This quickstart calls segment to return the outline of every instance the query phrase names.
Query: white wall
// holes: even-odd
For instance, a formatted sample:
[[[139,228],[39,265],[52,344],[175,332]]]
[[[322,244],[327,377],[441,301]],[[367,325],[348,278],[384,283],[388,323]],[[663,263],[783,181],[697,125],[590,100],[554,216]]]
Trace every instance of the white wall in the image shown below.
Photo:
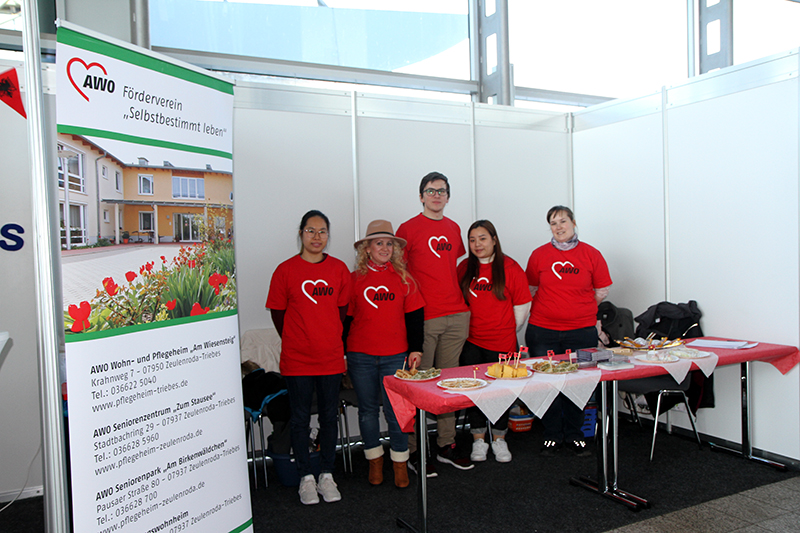
[[[679,302],[695,299],[704,313],[702,324],[705,334],[798,345],[800,334],[798,272],[798,226],[800,206],[798,199],[798,55],[793,52],[706,75],[663,91],[665,106],[660,104],[661,96],[624,103],[614,103],[576,113],[574,141],[576,216],[585,223],[589,212],[591,237],[608,258],[615,283],[609,300],[632,309],[635,315],[662,299]],[[800,393],[797,367],[784,376],[770,365],[758,362],[752,365],[752,446],[795,459],[800,458]],[[716,408],[699,411],[699,431],[737,443],[741,441],[739,367],[728,367],[715,371]],[[688,428],[688,420],[680,416],[680,424]]]
[[[247,97],[260,98],[265,89],[237,88],[234,115],[234,226],[236,249],[240,331],[273,327],[268,311],[264,308],[271,275],[277,265],[299,251],[297,244],[298,225],[304,213],[312,209],[322,210],[331,220],[329,253],[344,260],[352,256],[353,227],[352,156],[350,128],[350,118],[343,114],[329,113],[295,113],[272,109],[259,109],[247,103]],[[308,100],[315,100],[317,92],[307,95]]]
[[[669,133],[670,251],[670,275],[674,300],[697,299],[704,313],[704,333],[739,338],[749,338],[798,345],[798,313],[798,147],[798,84],[796,78],[671,108],[668,114]],[[753,364],[753,419],[756,423],[753,445],[785,456],[800,458],[800,410],[797,367],[784,377],[768,364]],[[711,433],[735,441],[739,429],[715,412],[702,419]],[[729,381],[719,380],[718,390],[728,385],[738,389],[736,372]],[[697,238],[710,233],[712,239]]]
[[[0,227],[10,224],[21,225],[25,233],[19,236],[25,241],[19,251],[10,251],[0,248],[0,331],[9,331],[10,339],[0,354],[0,428],[0,501],[12,500],[26,485],[25,497],[40,493],[43,480],[40,448],[41,430],[36,331],[37,318],[34,291],[35,287],[30,173],[28,158],[26,120],[4,103],[0,103],[0,149],[3,163],[0,167],[0,182],[2,189],[0,196]],[[0,72],[4,72],[12,65],[18,66],[18,78],[23,81],[24,73],[20,64],[0,61]],[[0,236],[0,240],[11,246],[11,241]],[[30,477],[25,485],[31,463]]]
[[[665,274],[665,239],[662,118],[660,113],[661,97],[657,94],[630,101],[609,103],[589,113],[576,115],[573,142],[575,213],[580,238],[598,248],[607,260],[613,283],[608,300],[619,306],[631,309],[635,316],[652,304],[666,299]]]
[[[570,203],[569,137],[565,115],[548,114],[499,106],[482,105],[476,107],[475,149],[478,180],[476,184],[477,212],[476,219],[488,219],[495,225],[505,254],[516,260],[524,270],[532,250],[550,240],[551,235],[546,218],[547,210],[554,205]]]
[[[331,218],[330,253],[352,266],[354,258],[353,242],[362,236],[368,222],[377,218],[389,219],[395,228],[421,211],[418,188],[421,178],[430,171],[440,171],[449,178],[452,195],[445,214],[461,226],[464,239],[466,230],[475,219],[473,184],[477,194],[477,216],[495,221],[506,251],[524,265],[532,249],[550,238],[544,216],[551,204],[569,202],[568,134],[565,114],[497,108],[493,106],[398,98],[250,83],[237,84],[235,93],[234,184],[237,267],[241,332],[273,326],[264,305],[272,272],[278,264],[297,252],[296,235],[301,216],[309,209],[320,209]]]

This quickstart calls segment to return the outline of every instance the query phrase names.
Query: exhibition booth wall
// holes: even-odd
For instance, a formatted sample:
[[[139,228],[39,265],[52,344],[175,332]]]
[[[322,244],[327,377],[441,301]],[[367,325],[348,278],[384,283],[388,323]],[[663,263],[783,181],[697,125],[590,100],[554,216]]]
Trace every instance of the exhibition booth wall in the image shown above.
[[[273,329],[268,311],[264,308],[270,277],[278,264],[297,252],[297,225],[308,209],[323,210],[331,219],[330,253],[352,265],[353,245],[371,219],[385,218],[396,226],[420,212],[418,187],[421,177],[434,169],[450,177],[452,195],[445,213],[465,230],[478,217],[494,221],[506,253],[524,265],[531,251],[550,239],[545,213],[554,204],[574,205],[580,238],[598,248],[607,259],[614,282],[609,300],[638,314],[656,302],[697,300],[704,315],[702,322],[705,334],[792,344],[800,343],[798,144],[798,50],[712,73],[653,95],[597,106],[572,114],[313,89],[238,80],[234,99],[234,218],[240,327],[244,346],[248,332]],[[12,341],[0,355],[0,395],[4,404],[17,407],[0,411],[0,427],[5,428],[0,465],[0,499],[10,499],[24,484],[28,465],[40,441],[35,328],[34,287],[29,175],[24,120],[3,107],[0,116],[10,127],[3,130],[4,163],[1,225],[14,221],[26,228],[26,245],[17,252],[2,251],[4,301],[16,303],[0,307],[0,330],[10,330]],[[800,374],[796,368],[784,376],[769,365],[753,364],[753,447],[796,462],[800,457]],[[720,439],[739,442],[739,368],[719,368],[715,373],[716,408],[699,411],[699,431]],[[28,486],[41,486],[41,467],[34,465]],[[46,94],[56,91],[51,77],[44,76]],[[689,425],[683,415],[675,414],[673,422]]]
[[[574,175],[575,205],[582,237],[603,251],[615,281],[609,299],[638,313],[662,299],[681,303],[694,298],[703,312],[702,323],[704,334],[798,345],[798,127],[798,52],[794,50],[743,65],[713,72],[656,94],[624,102],[613,102],[575,113],[574,140]],[[797,368],[783,376],[771,365],[752,364],[752,397],[753,447],[795,459],[800,458],[800,407]],[[740,368],[723,366],[715,371],[716,409],[699,410],[698,430],[716,438],[740,443]],[[680,424],[688,428],[688,420],[681,414]]]

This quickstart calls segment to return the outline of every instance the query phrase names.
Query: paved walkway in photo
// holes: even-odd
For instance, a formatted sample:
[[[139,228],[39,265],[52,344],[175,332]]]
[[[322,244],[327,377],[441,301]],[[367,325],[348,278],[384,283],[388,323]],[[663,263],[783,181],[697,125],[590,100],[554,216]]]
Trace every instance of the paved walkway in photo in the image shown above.
[[[82,301],[90,301],[95,297],[98,290],[104,290],[102,280],[111,276],[116,284],[121,286],[128,283],[124,275],[130,270],[138,274],[141,266],[150,261],[154,261],[157,269],[162,263],[161,256],[165,257],[168,263],[178,254],[181,244],[132,244],[77,250],[61,251],[62,273],[63,301],[64,310],[71,304],[78,304]],[[194,243],[184,243],[188,246]]]

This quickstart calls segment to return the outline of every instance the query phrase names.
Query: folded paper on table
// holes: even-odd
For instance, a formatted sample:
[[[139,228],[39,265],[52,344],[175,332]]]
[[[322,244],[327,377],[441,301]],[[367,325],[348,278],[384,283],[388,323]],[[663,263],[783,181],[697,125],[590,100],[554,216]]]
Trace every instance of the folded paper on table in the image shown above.
[[[686,344],[686,346],[694,348],[712,348],[735,349],[740,349],[748,346],[748,344],[757,345],[757,343],[749,343],[746,341],[740,341],[718,340],[701,338],[694,340]]]

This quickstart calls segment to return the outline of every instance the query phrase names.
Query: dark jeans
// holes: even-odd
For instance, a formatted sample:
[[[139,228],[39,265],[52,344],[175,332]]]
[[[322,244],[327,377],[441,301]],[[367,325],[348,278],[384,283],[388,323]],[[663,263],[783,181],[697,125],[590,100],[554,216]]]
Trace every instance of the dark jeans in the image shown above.
[[[568,349],[575,351],[582,348],[593,348],[597,346],[598,338],[596,326],[564,331],[552,330],[528,324],[525,337],[526,342],[533,357],[547,356],[547,350],[553,350],[557,354],[563,354]],[[550,440],[560,443],[584,439],[582,428],[585,418],[583,407],[579,407],[560,392],[542,418],[544,429],[544,440]]]
[[[396,452],[408,452],[408,435],[402,432],[397,421],[383,384],[384,377],[393,375],[398,369],[402,368],[407,354],[403,353],[387,356],[376,356],[349,351],[347,355],[348,371],[358,398],[358,407],[359,425],[364,443],[364,450],[370,450],[381,446],[380,441],[379,413],[382,401],[384,416],[387,423],[391,449]]]
[[[320,467],[321,473],[332,473],[334,469],[336,444],[338,433],[338,402],[342,374],[307,376],[284,376],[286,383],[291,406],[291,439],[298,472],[301,478],[311,473],[309,454],[309,427],[314,393],[316,389],[317,401],[317,409],[319,425]]]
[[[460,366],[475,365],[486,363],[497,362],[499,352],[482,348],[466,341],[462,350],[459,363]],[[476,433],[481,434],[486,432],[487,422],[487,418],[478,407],[471,407],[467,409],[467,414],[471,429],[471,433]],[[508,409],[497,421],[492,427],[493,433],[503,437],[507,433],[509,412]],[[511,346],[508,351],[506,349],[503,353],[516,350],[516,346]]]

